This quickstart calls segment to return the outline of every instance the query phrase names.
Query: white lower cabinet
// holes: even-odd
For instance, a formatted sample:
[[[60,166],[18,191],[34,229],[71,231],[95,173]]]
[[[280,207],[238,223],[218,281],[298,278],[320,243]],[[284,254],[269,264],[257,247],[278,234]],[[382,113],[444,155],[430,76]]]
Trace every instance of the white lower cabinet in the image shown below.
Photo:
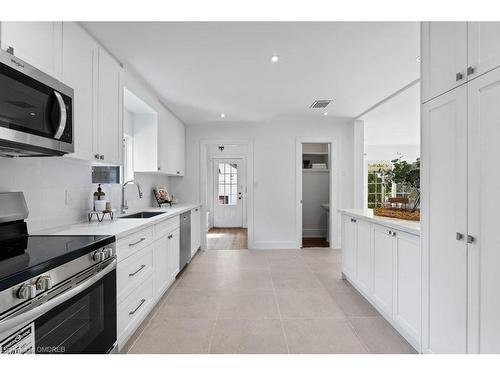
[[[390,316],[392,315],[393,294],[393,248],[394,241],[391,229],[377,225],[373,225],[373,291],[372,296],[378,307],[386,314]]]
[[[119,351],[123,347],[142,321],[150,311],[154,304],[153,281],[153,276],[150,276],[127,296],[122,302],[118,304],[117,311],[117,338]]]
[[[116,244],[117,258],[117,327],[118,349],[122,350],[129,339],[147,315],[169,287],[171,286],[179,272],[180,242],[180,217],[176,216],[147,227],[118,240]]]
[[[421,253],[419,236],[360,218],[342,214],[342,273],[352,284],[407,340],[416,350],[420,351],[421,333]]]
[[[341,238],[342,246],[342,271],[344,275],[351,279],[355,279],[356,255],[357,231],[357,224],[356,226],[357,219],[344,215],[342,217],[342,234]]]
[[[412,338],[419,338],[421,330],[421,252],[420,241],[417,236],[408,234],[403,232],[396,232],[396,238],[394,244],[394,264],[395,268],[394,277],[393,308],[393,318],[396,323],[409,333]]]
[[[372,232],[370,223],[362,221],[357,221],[357,228],[356,265],[356,280],[362,290],[367,294],[371,293],[372,287]]]

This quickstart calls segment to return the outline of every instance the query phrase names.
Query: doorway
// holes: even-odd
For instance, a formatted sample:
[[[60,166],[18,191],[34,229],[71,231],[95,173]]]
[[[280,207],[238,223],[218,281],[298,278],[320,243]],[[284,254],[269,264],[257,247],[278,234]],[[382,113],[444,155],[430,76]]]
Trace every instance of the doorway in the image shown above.
[[[204,216],[206,220],[206,235],[202,239],[202,249],[209,250],[232,250],[247,249],[251,246],[252,212],[251,208],[252,194],[253,159],[252,154],[253,148],[251,142],[238,141],[232,142],[226,142],[202,141],[201,162],[206,164],[207,168],[201,171],[202,191],[202,201],[206,202]]]
[[[243,227],[243,210],[244,172],[244,166],[243,159],[213,159],[213,198],[213,226],[217,228],[239,228]]]
[[[337,206],[339,190],[338,185],[338,151],[334,137],[297,137],[296,142],[296,231],[298,248],[309,247],[323,247],[336,248],[340,247],[339,226],[340,222],[337,211]]]

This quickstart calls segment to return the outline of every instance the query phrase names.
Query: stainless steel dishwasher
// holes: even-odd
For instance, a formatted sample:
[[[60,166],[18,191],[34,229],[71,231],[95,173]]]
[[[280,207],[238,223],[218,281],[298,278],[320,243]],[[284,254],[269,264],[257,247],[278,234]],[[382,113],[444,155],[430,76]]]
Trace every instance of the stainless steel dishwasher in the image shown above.
[[[181,213],[180,220],[180,265],[179,270],[182,271],[184,267],[188,264],[191,258],[191,212],[189,211],[182,214]]]

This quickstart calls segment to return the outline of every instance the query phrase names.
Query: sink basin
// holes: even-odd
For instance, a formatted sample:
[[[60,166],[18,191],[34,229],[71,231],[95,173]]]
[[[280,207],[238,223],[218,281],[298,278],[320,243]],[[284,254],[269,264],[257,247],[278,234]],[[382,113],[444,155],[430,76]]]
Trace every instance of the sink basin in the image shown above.
[[[153,217],[159,215],[163,214],[165,212],[140,212],[132,214],[131,214],[119,217],[122,219],[125,218],[142,218],[144,219]]]

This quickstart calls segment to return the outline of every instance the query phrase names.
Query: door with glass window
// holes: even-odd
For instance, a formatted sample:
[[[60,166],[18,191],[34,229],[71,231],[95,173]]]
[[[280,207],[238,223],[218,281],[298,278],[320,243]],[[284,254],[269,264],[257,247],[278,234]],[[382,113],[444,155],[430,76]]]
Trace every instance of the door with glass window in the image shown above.
[[[214,227],[243,227],[243,178],[244,176],[242,159],[214,159],[214,205]]]

